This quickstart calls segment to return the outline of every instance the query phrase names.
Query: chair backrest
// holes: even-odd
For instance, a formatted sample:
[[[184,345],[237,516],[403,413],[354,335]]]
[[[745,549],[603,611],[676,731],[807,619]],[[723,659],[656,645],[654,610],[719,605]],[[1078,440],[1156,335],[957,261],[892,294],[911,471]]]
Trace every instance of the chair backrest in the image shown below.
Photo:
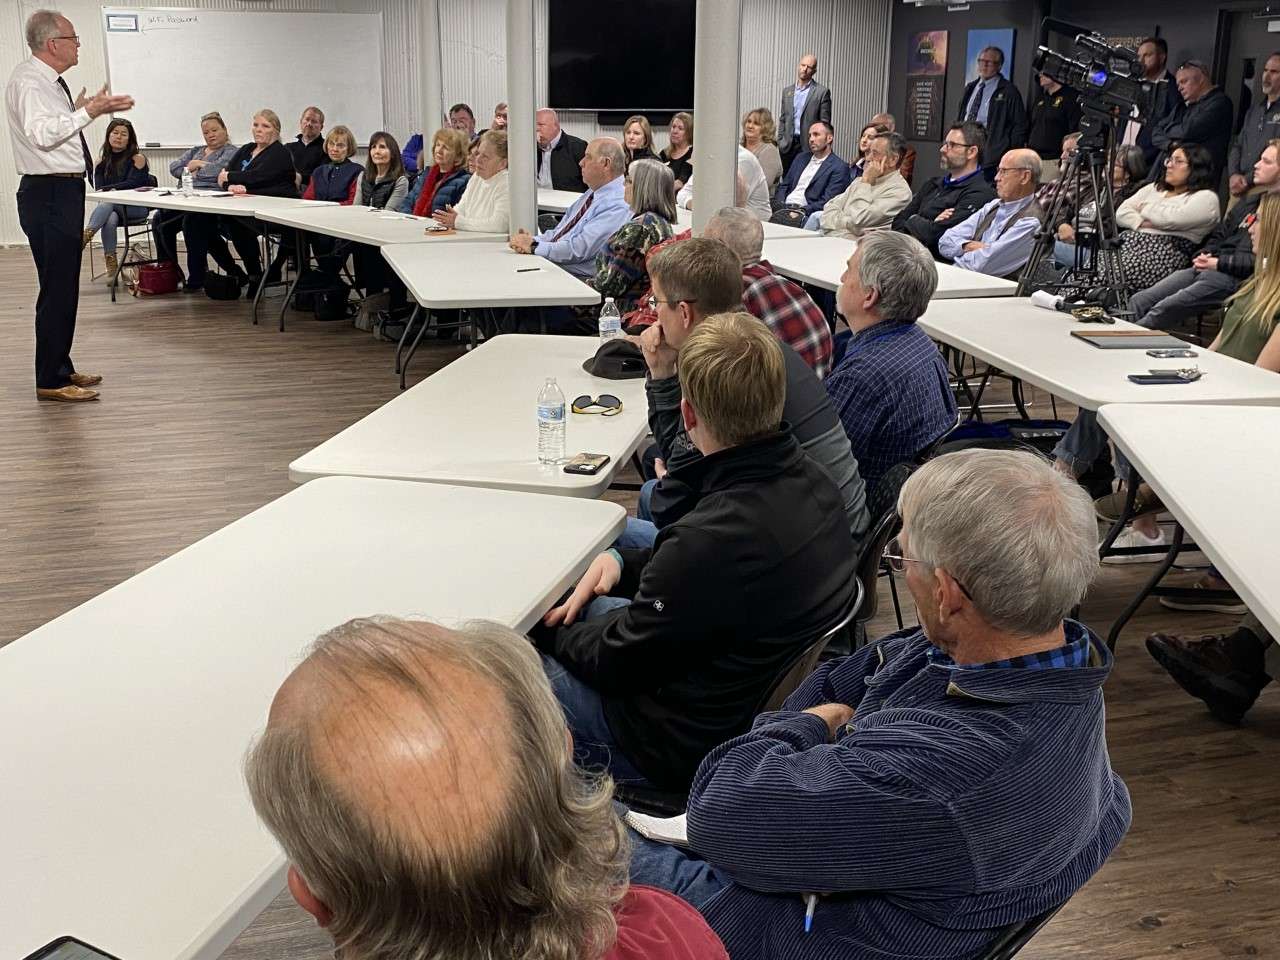
[[[865,597],[857,616],[858,623],[866,623],[874,617],[878,609],[877,581],[881,566],[881,558],[887,544],[900,530],[901,522],[897,512],[898,496],[904,483],[915,469],[914,464],[902,463],[891,468],[882,476],[868,496],[868,508],[873,519],[863,543],[857,565],[857,576],[862,585]]]
[[[1004,930],[980,957],[980,960],[1010,960],[1036,935],[1061,908],[1061,903],[1024,922],[1011,925]]]
[[[822,653],[829,643],[850,625],[859,612],[866,595],[861,579],[854,579],[854,595],[838,620],[813,643],[807,647],[789,663],[769,690],[756,710],[756,714],[780,709],[785,701],[816,667]]]

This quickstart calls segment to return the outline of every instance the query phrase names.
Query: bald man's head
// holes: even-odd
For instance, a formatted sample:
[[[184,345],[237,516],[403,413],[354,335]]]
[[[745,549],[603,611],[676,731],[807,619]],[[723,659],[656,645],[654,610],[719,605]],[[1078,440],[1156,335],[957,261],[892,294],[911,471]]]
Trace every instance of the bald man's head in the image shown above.
[[[338,948],[357,960],[376,944],[434,945],[426,954],[475,959],[553,935],[573,941],[613,936],[612,908],[623,890],[620,827],[610,807],[608,785],[587,780],[573,767],[563,716],[529,641],[496,624],[476,623],[455,631],[423,621],[354,620],[325,635],[276,693],[265,732],[246,760],[246,775],[256,810],[290,857],[294,896],[331,930]]]
[[[535,113],[535,125],[538,143],[543,147],[550,145],[560,133],[561,128],[558,116],[555,110],[548,108],[540,108]]]
[[[1021,148],[1008,151],[1002,157],[998,167],[995,182],[996,190],[1000,199],[1005,202],[1022,199],[1034,193],[1039,183],[1042,162],[1037,152],[1030,149]]]

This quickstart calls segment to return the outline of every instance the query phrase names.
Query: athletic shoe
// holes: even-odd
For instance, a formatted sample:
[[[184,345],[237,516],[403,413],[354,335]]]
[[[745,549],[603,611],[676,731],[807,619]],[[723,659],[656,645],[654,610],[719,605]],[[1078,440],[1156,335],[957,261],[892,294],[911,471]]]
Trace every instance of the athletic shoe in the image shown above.
[[[1120,533],[1112,545],[1113,548],[1135,548],[1142,547],[1153,548],[1168,547],[1170,542],[1163,528],[1158,528],[1157,537],[1149,538],[1136,528],[1130,527]],[[1164,552],[1154,552],[1150,554],[1116,555],[1108,555],[1102,559],[1102,563],[1115,564],[1150,563],[1161,561],[1166,556]]]
[[[1232,615],[1242,615],[1247,613],[1247,605],[1230,589],[1215,591],[1225,595],[1216,598],[1208,594],[1215,590],[1202,581],[1194,584],[1191,589],[1197,592],[1196,595],[1183,597],[1163,596],[1159,598],[1160,604],[1169,609],[1194,612],[1213,612]]]

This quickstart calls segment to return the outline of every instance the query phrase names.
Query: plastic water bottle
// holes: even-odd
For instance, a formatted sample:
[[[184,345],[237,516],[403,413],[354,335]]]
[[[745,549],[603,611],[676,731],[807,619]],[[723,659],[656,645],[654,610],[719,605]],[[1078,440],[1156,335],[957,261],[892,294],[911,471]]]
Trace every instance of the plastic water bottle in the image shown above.
[[[538,460],[543,463],[553,464],[564,460],[566,448],[566,400],[554,378],[548,377],[538,396],[537,403],[538,435]]]
[[[621,336],[621,316],[613,298],[608,296],[604,301],[604,305],[599,316],[599,335],[602,342]]]
[[[193,176],[189,170],[184,169],[182,173],[181,182],[181,190],[182,194],[189,196],[193,195],[194,191]]]

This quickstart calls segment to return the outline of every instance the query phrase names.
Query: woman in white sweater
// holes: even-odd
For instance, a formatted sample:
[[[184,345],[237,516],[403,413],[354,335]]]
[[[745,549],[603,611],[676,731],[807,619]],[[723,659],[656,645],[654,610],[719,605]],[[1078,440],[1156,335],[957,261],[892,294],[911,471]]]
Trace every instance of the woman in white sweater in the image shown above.
[[[481,135],[475,154],[475,171],[456,207],[447,206],[433,214],[434,219],[445,226],[461,231],[509,233],[510,212],[507,133],[490,129]]]
[[[1188,267],[1198,246],[1220,220],[1219,199],[1214,188],[1212,158],[1203,146],[1185,143],[1171,149],[1162,177],[1146,185],[1121,204],[1116,213],[1117,223],[1121,230],[1121,258],[1127,286],[1135,290],[1146,289],[1173,272]]]

